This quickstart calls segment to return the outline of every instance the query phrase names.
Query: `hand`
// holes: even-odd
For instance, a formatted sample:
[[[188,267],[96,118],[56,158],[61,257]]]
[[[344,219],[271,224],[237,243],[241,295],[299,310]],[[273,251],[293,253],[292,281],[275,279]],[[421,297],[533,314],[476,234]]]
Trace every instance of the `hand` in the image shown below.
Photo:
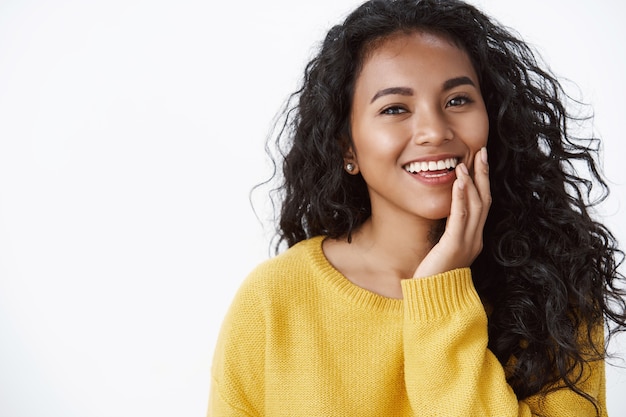
[[[486,148],[482,148],[475,156],[474,165],[474,181],[470,176],[466,166],[460,163],[456,168],[457,177],[452,188],[452,199],[450,215],[447,220],[445,230],[439,241],[430,251],[422,261],[415,272],[414,278],[426,277],[458,268],[469,267],[481,251],[483,246],[483,229],[491,203],[491,198]]]

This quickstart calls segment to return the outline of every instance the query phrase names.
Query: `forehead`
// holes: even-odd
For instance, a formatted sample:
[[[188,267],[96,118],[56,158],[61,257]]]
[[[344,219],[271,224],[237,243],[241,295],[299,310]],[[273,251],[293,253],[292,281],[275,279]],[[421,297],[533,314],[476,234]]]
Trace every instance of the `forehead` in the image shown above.
[[[398,32],[370,43],[365,49],[357,79],[365,73],[375,71],[383,74],[392,70],[400,70],[404,67],[404,71],[418,72],[424,70],[449,71],[463,71],[472,74],[476,78],[475,70],[468,53],[450,38],[444,35],[425,31],[413,31],[411,32]]]
[[[449,35],[445,33],[426,29],[413,29],[411,30],[400,30],[384,36],[375,39],[366,44],[363,50],[365,59],[373,54],[376,50],[389,44],[392,44],[406,39],[417,38],[423,39],[425,42],[434,44],[444,42],[451,46],[455,46],[459,49],[462,49],[458,43]]]

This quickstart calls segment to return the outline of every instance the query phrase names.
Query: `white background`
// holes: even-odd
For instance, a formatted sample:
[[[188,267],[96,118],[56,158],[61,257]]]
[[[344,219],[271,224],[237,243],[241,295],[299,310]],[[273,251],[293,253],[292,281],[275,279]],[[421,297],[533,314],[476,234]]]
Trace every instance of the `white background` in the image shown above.
[[[268,230],[263,229],[247,201],[250,188],[269,174],[263,145],[276,111],[296,85],[305,64],[324,32],[358,3],[352,0],[241,2],[117,0],[74,1],[4,0],[0,2],[0,417],[203,416],[206,412],[212,351],[225,310],[246,273],[268,255]],[[621,1],[580,2],[533,0],[523,1],[475,0],[478,5],[536,45],[558,75],[574,80],[596,111],[596,131],[604,137],[605,170],[614,192],[601,211],[621,242],[626,241],[625,222],[618,220],[626,200],[626,188],[619,164],[626,151],[623,131],[626,65],[624,11]],[[626,416],[626,371],[609,366],[607,386],[611,416]]]

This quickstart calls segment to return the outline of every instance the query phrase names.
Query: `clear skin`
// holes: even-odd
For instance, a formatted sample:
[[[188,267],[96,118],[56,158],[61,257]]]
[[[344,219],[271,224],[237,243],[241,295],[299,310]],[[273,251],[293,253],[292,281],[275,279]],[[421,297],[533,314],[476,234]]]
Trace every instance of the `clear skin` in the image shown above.
[[[353,234],[352,244],[345,239],[326,239],[323,248],[328,259],[340,272],[356,285],[390,298],[402,298],[401,279],[425,277],[470,265],[483,248],[483,228],[491,202],[486,147],[488,132],[488,119],[476,73],[467,54],[444,37],[417,31],[411,34],[397,34],[387,39],[370,52],[356,81],[351,118],[353,146],[344,156],[345,162],[354,164],[353,176],[360,173],[367,182],[373,215]],[[410,162],[443,160],[455,157],[456,169],[414,174],[405,169]],[[429,237],[442,219],[447,219],[444,234],[434,246]]]

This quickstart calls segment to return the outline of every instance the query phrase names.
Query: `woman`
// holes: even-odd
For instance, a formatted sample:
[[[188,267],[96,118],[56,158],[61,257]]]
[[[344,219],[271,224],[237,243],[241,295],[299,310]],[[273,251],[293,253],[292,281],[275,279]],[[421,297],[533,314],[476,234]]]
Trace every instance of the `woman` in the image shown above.
[[[610,232],[589,216],[589,191],[593,182],[608,192],[595,164],[594,140],[576,141],[570,135],[560,85],[549,72],[539,67],[529,47],[473,7],[458,1],[372,0],[357,8],[343,23],[330,30],[317,56],[308,64],[302,87],[294,96],[278,139],[283,155],[278,248],[285,243],[289,249],[255,269],[242,286],[226,317],[215,353],[209,415],[216,416],[532,416],[606,416],[604,393],[604,326],[611,323],[611,332],[625,329],[626,314],[617,266],[622,257]],[[573,171],[573,163],[589,168],[587,178]]]

